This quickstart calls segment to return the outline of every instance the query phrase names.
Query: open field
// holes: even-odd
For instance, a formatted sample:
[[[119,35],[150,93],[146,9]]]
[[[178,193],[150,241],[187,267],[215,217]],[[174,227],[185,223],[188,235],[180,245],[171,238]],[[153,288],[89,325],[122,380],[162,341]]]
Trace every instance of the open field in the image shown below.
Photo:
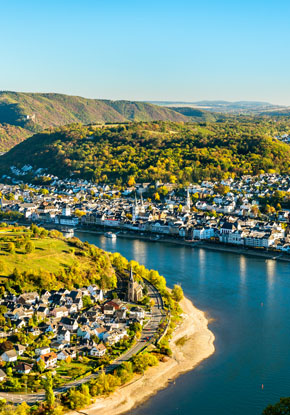
[[[5,268],[2,274],[6,276],[12,272],[16,266],[20,272],[40,269],[44,269],[49,272],[54,272],[58,270],[62,267],[71,266],[74,261],[74,257],[67,242],[62,240],[48,238],[38,239],[32,237],[28,240],[31,240],[35,246],[35,251],[26,255],[25,248],[25,244],[24,240],[21,247],[15,249],[15,253],[7,252],[7,246],[8,240],[13,243],[14,243],[23,236],[30,234],[21,232],[2,232],[0,234],[0,260],[5,263]]]
[[[63,287],[71,287],[84,286],[94,283],[98,283],[105,287],[114,286],[115,282],[113,279],[115,274],[108,254],[96,247],[90,246],[81,242],[77,238],[65,239],[61,233],[56,231],[48,231],[42,228],[34,227],[34,231],[24,227],[0,227],[0,281],[6,285],[8,277],[10,286],[18,292],[21,285],[21,290],[29,291],[45,289],[57,289]]]

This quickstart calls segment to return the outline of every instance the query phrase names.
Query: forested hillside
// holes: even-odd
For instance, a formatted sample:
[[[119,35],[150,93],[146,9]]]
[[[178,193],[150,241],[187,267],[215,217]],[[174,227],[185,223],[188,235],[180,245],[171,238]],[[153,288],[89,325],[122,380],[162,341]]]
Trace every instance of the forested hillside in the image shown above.
[[[6,175],[12,165],[19,167],[29,163],[35,168],[46,168],[48,173],[52,173],[62,177],[72,176],[85,178],[96,182],[126,184],[132,176],[136,182],[146,182],[158,179],[167,182],[195,182],[201,179],[214,178],[219,179],[230,175],[255,174],[262,172],[271,172],[290,173],[290,146],[270,137],[285,130],[287,124],[268,121],[238,121],[211,123],[204,125],[167,122],[160,122],[121,124],[113,126],[85,126],[78,124],[47,130],[28,139],[0,158],[0,171]]]
[[[34,133],[39,132],[46,128],[59,126],[77,122],[86,124],[95,123],[115,123],[135,121],[151,121],[155,120],[178,121],[194,121],[201,122],[216,119],[209,113],[200,111],[193,116],[171,109],[147,103],[132,101],[116,101],[93,99],[88,99],[80,97],[51,93],[25,93],[2,91],[0,94],[0,152],[8,150]]]
[[[24,140],[32,134],[31,131],[28,130],[19,126],[17,126],[6,124],[0,124],[0,152],[4,152],[8,150]]]
[[[51,93],[30,93],[8,92],[0,92],[0,123],[7,123],[24,127],[31,130],[42,129],[52,126],[57,126],[75,122],[81,122],[85,124],[100,122],[102,123],[111,122],[140,121],[162,120],[185,121],[186,117],[169,109],[141,102],[127,101],[114,101],[82,98],[82,97]]]

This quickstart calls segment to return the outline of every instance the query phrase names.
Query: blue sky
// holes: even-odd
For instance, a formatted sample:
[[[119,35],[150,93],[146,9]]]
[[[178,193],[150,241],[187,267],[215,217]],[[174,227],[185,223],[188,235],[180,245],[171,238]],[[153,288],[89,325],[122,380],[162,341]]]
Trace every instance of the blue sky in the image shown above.
[[[193,101],[204,99],[247,100],[258,100],[281,104],[290,105],[290,1],[231,0],[168,1],[94,0],[25,0],[0,1],[0,90],[47,92],[58,92],[95,98],[147,100],[170,100]]]

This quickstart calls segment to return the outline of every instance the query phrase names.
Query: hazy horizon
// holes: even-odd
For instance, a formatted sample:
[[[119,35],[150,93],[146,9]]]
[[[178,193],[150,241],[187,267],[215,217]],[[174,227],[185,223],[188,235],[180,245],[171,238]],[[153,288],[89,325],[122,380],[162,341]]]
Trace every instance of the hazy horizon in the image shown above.
[[[222,98],[212,99],[202,99],[204,98],[192,100],[172,99],[141,99],[119,98],[114,99],[106,97],[104,98],[93,96],[85,96],[80,94],[76,94],[64,92],[54,91],[37,91],[39,90],[31,91],[26,91],[1,89],[0,92],[22,93],[31,94],[60,94],[72,96],[78,96],[82,98],[96,100],[121,101],[133,101],[137,102],[158,103],[175,103],[194,104],[200,102],[220,102],[235,103],[244,102],[265,104],[269,104],[275,106],[282,106],[288,107],[288,105],[281,104],[273,102],[257,100],[256,99],[252,100],[247,99],[227,100]]]

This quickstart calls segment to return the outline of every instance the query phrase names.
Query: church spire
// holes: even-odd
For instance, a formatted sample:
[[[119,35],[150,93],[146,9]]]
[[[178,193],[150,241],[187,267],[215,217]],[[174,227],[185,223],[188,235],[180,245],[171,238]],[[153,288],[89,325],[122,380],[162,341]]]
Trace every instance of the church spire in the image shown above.
[[[191,203],[189,191],[189,189],[187,186],[187,194],[186,205],[188,209],[190,209]]]
[[[131,265],[130,272],[130,281],[133,282],[134,282],[133,273],[132,267]]]

